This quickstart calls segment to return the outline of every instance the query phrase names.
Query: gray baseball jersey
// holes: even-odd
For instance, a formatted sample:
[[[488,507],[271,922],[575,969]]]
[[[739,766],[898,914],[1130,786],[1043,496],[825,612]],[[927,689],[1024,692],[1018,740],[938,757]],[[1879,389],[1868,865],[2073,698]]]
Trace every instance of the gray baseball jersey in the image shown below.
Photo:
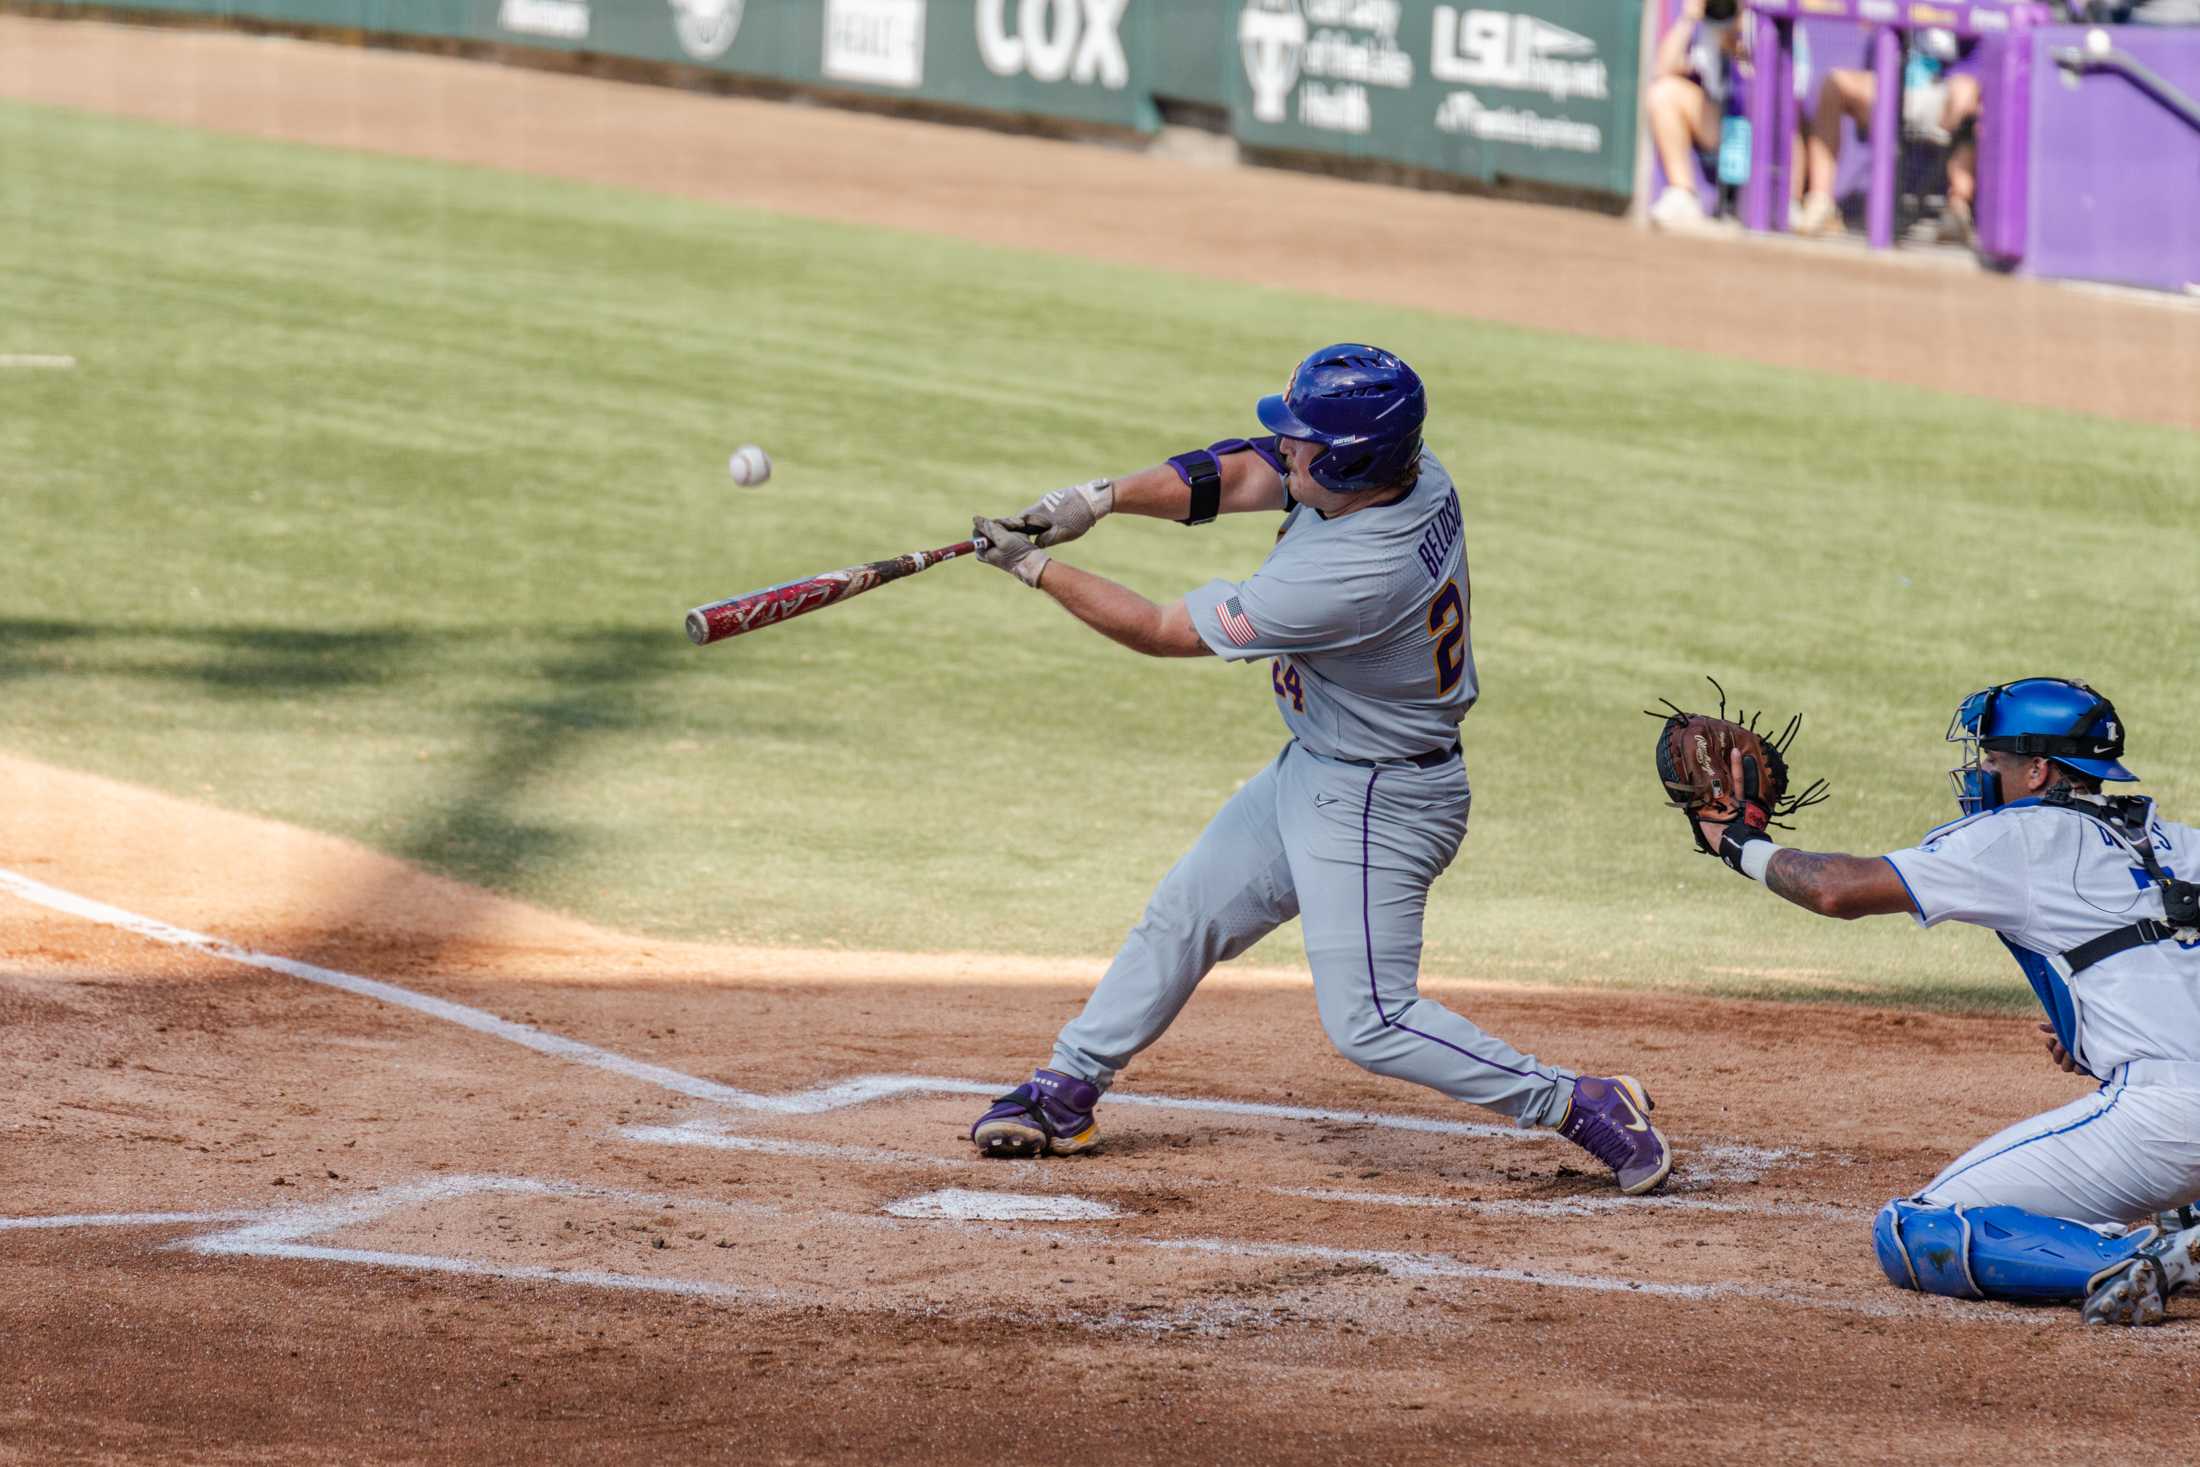
[[[1458,724],[1476,696],[1460,503],[1450,476],[1424,453],[1416,486],[1404,499],[1332,519],[1294,505],[1267,560],[1245,582],[1215,581],[1187,596],[1195,626],[1216,654],[1237,661],[1272,657],[1272,685],[1293,738],[1276,760],[1238,789],[1162,883],[1084,1009],[1057,1037],[1052,1066],[1107,1088],[1123,1065],[1163,1033],[1213,964],[1239,955],[1284,921],[1300,920],[1323,1028],[1342,1054],[1374,1072],[1404,1078],[1536,1126],[1560,1123],[1572,1092],[1573,1071],[1546,1065],[1416,991],[1428,888],[1454,858],[1466,832],[1471,795],[1460,759],[1402,762],[1455,747]]]
[[[1196,629],[1216,655],[1232,660],[1273,658],[1272,685],[1289,731],[1306,749],[1329,758],[1390,761],[1447,749],[1478,692],[1471,640],[1468,579],[1460,502],[1451,478],[1432,454],[1423,453],[1417,485],[1404,499],[1330,519],[1304,505],[1293,505],[1266,561],[1245,582],[1213,581],[1186,596]]]

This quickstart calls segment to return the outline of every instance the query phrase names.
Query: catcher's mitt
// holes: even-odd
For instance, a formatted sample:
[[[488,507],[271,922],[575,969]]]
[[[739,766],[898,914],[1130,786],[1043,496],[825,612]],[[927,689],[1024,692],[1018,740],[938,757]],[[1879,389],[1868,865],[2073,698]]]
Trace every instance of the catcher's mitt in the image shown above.
[[[1685,812],[1692,838],[1702,852],[1733,860],[1730,854],[1705,838],[1700,822],[1743,827],[1735,833],[1746,840],[1762,834],[1769,824],[1787,828],[1784,819],[1827,798],[1827,785],[1822,779],[1793,794],[1788,791],[1790,776],[1785,755],[1801,725],[1801,714],[1795,715],[1772,737],[1758,727],[1762,714],[1737,710],[1729,720],[1726,695],[1715,679],[1707,678],[1719,696],[1719,714],[1690,713],[1663,699],[1667,713],[1647,712],[1663,720],[1656,743],[1656,768],[1670,802]],[[1735,779],[1734,755],[1740,754],[1740,780]]]

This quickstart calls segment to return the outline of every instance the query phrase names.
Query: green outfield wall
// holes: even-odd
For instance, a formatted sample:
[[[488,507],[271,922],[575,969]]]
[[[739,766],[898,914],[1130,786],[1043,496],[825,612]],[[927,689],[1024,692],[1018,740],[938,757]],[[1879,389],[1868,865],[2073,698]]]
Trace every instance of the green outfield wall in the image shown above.
[[[1256,149],[1379,161],[1484,182],[1518,180],[1626,198],[1633,182],[1641,0],[1503,0],[1504,10],[1422,0],[129,0],[124,7],[60,0],[64,8],[146,11],[565,51],[709,69],[745,78],[1142,132],[1159,127],[1158,97],[1201,104],[1225,114],[1237,138]]]
[[[1503,10],[1421,0],[1243,0],[1234,19],[1239,64],[1232,72],[1231,126],[1241,141],[1257,147],[1354,155],[1490,182],[1511,178],[1626,197],[1633,183],[1642,5],[1636,0],[1510,0]]]

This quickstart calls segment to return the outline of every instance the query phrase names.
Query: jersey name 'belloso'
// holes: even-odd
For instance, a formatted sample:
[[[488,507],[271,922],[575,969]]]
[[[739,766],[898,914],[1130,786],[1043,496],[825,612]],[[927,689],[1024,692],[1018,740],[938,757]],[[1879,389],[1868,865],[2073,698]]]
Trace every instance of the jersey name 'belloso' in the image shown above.
[[[1471,640],[1470,587],[1460,503],[1453,481],[1433,455],[1424,453],[1416,486],[1401,500],[1328,520],[1304,505],[1293,505],[1272,552],[1252,576],[1241,582],[1214,580],[1187,597],[1194,624],[1212,652],[1231,661],[1271,659],[1271,687],[1290,732],[1313,752],[1337,758],[1383,760],[1409,757],[1447,748],[1479,693]]]

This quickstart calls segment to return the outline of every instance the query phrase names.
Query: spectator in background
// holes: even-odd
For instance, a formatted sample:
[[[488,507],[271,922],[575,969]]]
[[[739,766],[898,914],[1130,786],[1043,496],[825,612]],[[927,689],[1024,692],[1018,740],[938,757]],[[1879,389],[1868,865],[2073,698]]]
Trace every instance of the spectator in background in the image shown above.
[[[1726,105],[1735,85],[1737,64],[1745,53],[1744,28],[1737,23],[1737,0],[1684,0],[1682,11],[1660,40],[1656,60],[1656,76],[1645,99],[1645,114],[1667,184],[1650,209],[1650,218],[1662,228],[1677,230],[1704,229],[1710,224],[1694,186],[1694,152],[1714,153],[1719,146]]]
[[[1976,130],[1980,92],[1974,57],[1976,42],[1961,42],[1949,31],[1929,27],[1912,33],[1905,59],[1902,126],[1906,135],[1949,146],[1947,204],[1936,231],[1943,241],[1968,244],[1973,241],[1973,208],[1976,190]],[[1794,223],[1797,234],[1820,235],[1838,232],[1843,224],[1834,195],[1843,118],[1853,121],[1861,138],[1867,136],[1876,95],[1876,75],[1869,69],[1843,68],[1827,72],[1806,139],[1805,193]]]
[[[1683,0],[1683,9],[1661,39],[1656,57],[1657,73],[1644,99],[1645,116],[1667,183],[1650,210],[1650,219],[1664,229],[1705,230],[1714,227],[1695,188],[1694,154],[1702,156],[1709,176],[1715,164],[1721,184],[1740,186],[1749,168],[1749,138],[1743,118],[1746,89],[1753,81],[1747,20],[1739,14],[1739,0]],[[1793,72],[1797,102],[1805,96],[1811,74],[1809,35],[1799,27],[1794,36]],[[1790,209],[1801,205],[1802,171],[1790,169]],[[1800,152],[1800,132],[1793,141]]]

